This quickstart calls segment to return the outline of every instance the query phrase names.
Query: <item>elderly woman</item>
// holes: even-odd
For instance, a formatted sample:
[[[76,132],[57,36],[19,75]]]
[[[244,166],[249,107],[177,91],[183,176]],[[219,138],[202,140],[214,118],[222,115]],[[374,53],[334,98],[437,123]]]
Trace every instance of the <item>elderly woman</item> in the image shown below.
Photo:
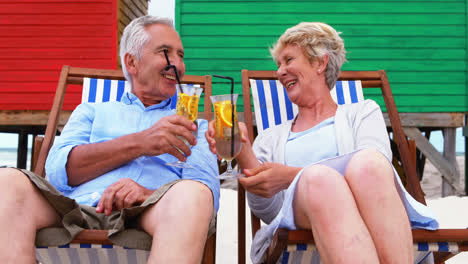
[[[299,110],[293,121],[268,129],[256,139],[252,147],[244,136],[242,152],[236,158],[246,177],[238,179],[248,192],[249,205],[253,213],[269,224],[258,232],[253,242],[252,261],[260,262],[273,233],[279,226],[291,229],[308,229],[312,230],[322,263],[414,263],[412,242],[411,227],[436,228],[437,224],[428,208],[418,203],[407,194],[393,169],[391,162],[392,155],[384,120],[379,107],[372,99],[353,104],[336,105],[329,92],[334,86],[345,58],[344,42],[331,26],[321,23],[301,23],[285,31],[270,51],[278,67],[277,76],[286,89],[290,100],[298,106]],[[212,151],[216,152],[212,124],[206,135]],[[246,137],[245,126],[241,126]]]

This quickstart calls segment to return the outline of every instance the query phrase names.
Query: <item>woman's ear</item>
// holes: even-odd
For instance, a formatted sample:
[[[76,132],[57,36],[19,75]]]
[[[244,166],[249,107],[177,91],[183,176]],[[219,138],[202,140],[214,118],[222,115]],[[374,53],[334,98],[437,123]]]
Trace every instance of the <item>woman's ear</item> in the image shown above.
[[[318,65],[319,69],[318,70],[319,73],[324,72],[325,72],[326,69],[329,61],[329,56],[327,52],[322,58],[318,60],[319,64]]]

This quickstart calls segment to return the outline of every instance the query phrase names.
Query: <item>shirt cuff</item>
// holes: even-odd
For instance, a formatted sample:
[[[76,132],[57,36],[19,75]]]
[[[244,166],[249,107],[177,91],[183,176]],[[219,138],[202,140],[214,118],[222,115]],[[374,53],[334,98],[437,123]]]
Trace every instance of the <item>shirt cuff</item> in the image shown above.
[[[51,151],[47,159],[45,168],[46,170],[46,179],[58,190],[62,192],[69,192],[73,191],[76,187],[68,186],[68,178],[66,170],[66,165],[68,160],[68,156],[70,152],[76,145],[66,145],[68,146],[63,146],[58,150]]]

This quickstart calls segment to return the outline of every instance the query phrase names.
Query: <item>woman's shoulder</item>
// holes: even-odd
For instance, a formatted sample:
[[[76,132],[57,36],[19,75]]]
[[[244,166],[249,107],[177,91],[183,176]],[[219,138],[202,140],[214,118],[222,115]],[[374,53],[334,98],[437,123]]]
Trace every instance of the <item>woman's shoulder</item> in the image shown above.
[[[257,136],[258,137],[268,138],[275,137],[283,133],[288,132],[291,126],[292,120],[291,120],[284,123],[265,129],[264,131]]]
[[[349,112],[349,111],[354,112],[358,112],[366,110],[371,110],[380,109],[380,107],[374,100],[370,99],[366,99],[356,103],[348,104],[343,104],[338,106],[338,108],[339,110]]]

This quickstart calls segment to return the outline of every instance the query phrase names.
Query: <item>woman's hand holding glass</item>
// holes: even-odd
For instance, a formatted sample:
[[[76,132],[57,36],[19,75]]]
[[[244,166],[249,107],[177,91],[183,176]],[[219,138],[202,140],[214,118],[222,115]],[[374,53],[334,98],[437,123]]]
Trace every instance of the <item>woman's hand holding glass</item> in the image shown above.
[[[215,133],[214,134],[215,143],[217,154],[222,158],[227,161],[227,171],[217,177],[220,179],[227,179],[236,178],[240,175],[235,171],[232,168],[231,162],[240,152],[242,148],[241,134],[239,128],[237,119],[236,104],[238,94],[229,94],[225,95],[210,96],[213,103],[215,119],[214,124]]]
[[[249,169],[244,169],[243,171],[246,177],[239,179],[239,183],[249,192],[263,197],[270,198],[283,189],[287,189],[289,185],[297,174],[302,168],[288,166],[278,163],[274,163],[268,162],[259,165],[259,166]]]
[[[215,154],[217,154],[220,159],[222,159],[223,158],[219,155],[218,155],[218,151],[216,147],[215,131],[215,120],[213,120],[209,122],[207,133],[206,131],[205,135],[211,152]],[[241,122],[238,122],[238,126],[240,131],[242,146],[241,152],[237,155],[236,159],[240,159],[244,152],[246,152],[248,148],[252,148],[249,140],[247,136],[248,134],[247,129],[245,123]]]

